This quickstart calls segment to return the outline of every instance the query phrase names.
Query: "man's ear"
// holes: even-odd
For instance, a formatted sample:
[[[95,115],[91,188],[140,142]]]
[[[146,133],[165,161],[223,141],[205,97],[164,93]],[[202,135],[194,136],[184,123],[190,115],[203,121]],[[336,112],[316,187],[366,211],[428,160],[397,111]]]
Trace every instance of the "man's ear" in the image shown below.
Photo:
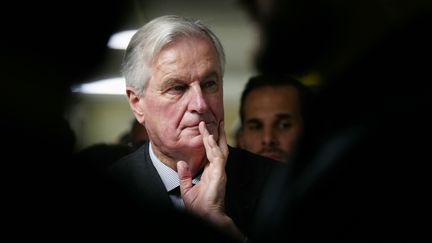
[[[139,123],[144,124],[144,114],[142,106],[143,101],[142,100],[142,96],[137,95],[133,88],[129,87],[126,88],[126,92],[128,99],[128,100],[130,107]]]

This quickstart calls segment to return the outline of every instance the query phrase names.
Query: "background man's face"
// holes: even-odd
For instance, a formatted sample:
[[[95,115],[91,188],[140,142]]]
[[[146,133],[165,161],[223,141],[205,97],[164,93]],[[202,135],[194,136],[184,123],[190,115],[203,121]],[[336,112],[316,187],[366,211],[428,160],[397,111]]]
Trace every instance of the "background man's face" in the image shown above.
[[[245,99],[244,108],[244,119],[238,142],[240,147],[255,153],[278,160],[284,161],[294,148],[295,143],[301,132],[303,127],[303,123],[300,111],[300,104],[298,91],[292,86],[265,86],[252,91]]]

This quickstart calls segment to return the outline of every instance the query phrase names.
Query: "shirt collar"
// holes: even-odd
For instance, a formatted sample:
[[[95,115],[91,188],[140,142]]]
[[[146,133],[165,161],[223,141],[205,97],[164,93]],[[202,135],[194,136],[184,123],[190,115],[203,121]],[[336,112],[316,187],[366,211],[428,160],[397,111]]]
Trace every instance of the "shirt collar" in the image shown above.
[[[149,142],[149,152],[151,160],[159,175],[167,191],[168,192],[169,192],[179,186],[179,177],[177,172],[168,166],[158,159],[153,150],[151,144],[151,142]],[[201,174],[200,174],[193,178],[192,183],[195,184],[199,182]]]

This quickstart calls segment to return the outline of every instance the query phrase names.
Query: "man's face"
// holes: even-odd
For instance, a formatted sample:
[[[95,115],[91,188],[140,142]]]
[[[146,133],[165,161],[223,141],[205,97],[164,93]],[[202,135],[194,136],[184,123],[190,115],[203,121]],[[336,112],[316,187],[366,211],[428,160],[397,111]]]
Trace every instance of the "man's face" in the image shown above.
[[[198,127],[200,121],[205,121],[207,128],[212,135],[213,133],[217,142],[218,135],[218,125],[224,119],[223,106],[223,99],[222,76],[216,50],[207,39],[199,38],[192,38],[186,39],[182,38],[164,47],[151,66],[151,77],[144,95],[140,101],[143,112],[144,121],[151,141],[162,153],[180,152],[180,153],[198,149],[204,149],[202,140]]]
[[[294,148],[295,143],[301,132],[303,127],[303,123],[300,111],[300,104],[298,91],[292,86],[267,86],[256,89],[249,93],[244,102],[244,120],[238,143],[240,147],[252,152],[281,161],[285,161]]]

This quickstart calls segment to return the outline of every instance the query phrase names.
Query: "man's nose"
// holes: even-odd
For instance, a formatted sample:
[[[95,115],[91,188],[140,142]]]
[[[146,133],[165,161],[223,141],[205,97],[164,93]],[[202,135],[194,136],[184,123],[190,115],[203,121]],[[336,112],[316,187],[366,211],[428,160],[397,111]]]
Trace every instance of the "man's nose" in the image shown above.
[[[191,99],[189,105],[189,109],[198,113],[203,113],[207,111],[208,109],[208,107],[205,95],[203,93],[200,86],[195,86],[192,88]]]
[[[265,128],[263,129],[262,140],[262,145],[267,146],[272,145],[270,146],[274,146],[278,144],[278,142],[277,135],[275,130],[271,128]]]

